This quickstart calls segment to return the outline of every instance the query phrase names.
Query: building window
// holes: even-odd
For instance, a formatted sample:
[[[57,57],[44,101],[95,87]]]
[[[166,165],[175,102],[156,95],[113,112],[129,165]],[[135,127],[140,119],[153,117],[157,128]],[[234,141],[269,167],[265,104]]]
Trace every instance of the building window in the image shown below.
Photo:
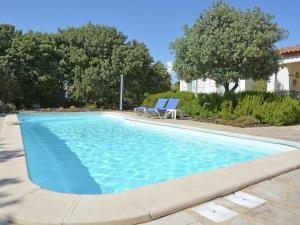
[[[295,74],[295,78],[299,79],[297,78],[299,78],[299,73],[297,71]]]

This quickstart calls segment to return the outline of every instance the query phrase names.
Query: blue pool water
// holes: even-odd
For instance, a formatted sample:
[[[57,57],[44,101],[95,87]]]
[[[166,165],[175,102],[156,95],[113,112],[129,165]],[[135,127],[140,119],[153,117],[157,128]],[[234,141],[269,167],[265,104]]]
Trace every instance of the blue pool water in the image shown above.
[[[21,127],[25,149],[28,168],[31,180],[38,185],[46,189],[59,192],[79,194],[104,194],[120,192],[139,187],[172,179],[239,163],[294,149],[290,146],[251,140],[189,130],[129,121],[109,114],[93,113],[43,113],[39,114],[20,114]]]

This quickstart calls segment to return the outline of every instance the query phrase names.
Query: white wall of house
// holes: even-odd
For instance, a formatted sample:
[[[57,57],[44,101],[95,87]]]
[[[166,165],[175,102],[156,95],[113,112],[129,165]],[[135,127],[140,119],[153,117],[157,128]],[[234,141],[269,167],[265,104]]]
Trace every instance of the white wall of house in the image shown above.
[[[300,91],[300,55],[294,56],[286,58],[280,62],[281,67],[278,73],[271,76],[267,84],[267,91],[274,92],[279,90],[290,91]],[[190,82],[180,81],[180,91],[187,91],[197,93],[223,93],[225,89],[221,86],[217,86],[213,80],[207,79],[205,80],[200,79]],[[240,80],[238,88],[237,87],[236,92],[251,90],[253,84],[253,80]],[[229,85],[232,87],[234,85],[233,83]]]
[[[290,90],[289,72],[287,68],[285,67],[283,68],[281,68],[277,74],[273,74],[270,78],[270,79],[267,84],[267,91],[269,92],[273,92],[278,90],[282,90],[286,91]]]
[[[267,85],[267,91],[272,92],[273,92],[281,90],[286,91],[300,91],[300,56],[295,57],[294,55],[294,57],[290,57],[283,60],[281,64],[281,67],[278,73],[271,76],[269,81]]]
[[[182,80],[180,82],[180,91],[187,91],[197,93],[222,93],[225,91],[224,87],[220,86],[217,86],[214,80],[209,79],[203,80],[204,79],[200,79],[190,82],[186,82]],[[252,80],[241,80],[240,79],[238,88],[234,91],[239,92],[244,91],[251,90],[253,82]],[[234,83],[232,83],[231,82],[230,87],[233,87]]]

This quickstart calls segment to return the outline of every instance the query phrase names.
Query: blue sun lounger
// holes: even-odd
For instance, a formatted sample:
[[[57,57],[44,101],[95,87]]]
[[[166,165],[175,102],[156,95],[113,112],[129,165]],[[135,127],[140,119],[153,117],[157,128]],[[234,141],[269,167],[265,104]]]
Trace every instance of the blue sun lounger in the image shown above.
[[[166,104],[168,100],[169,99],[159,99],[156,104],[155,107],[155,108],[159,108],[163,109]],[[142,114],[144,113],[146,109],[149,109],[146,107],[137,107],[133,109],[135,110],[134,111],[138,114],[136,115]]]
[[[145,109],[145,112],[147,117],[151,115],[157,115],[160,119],[165,118],[166,118],[171,114],[173,119],[176,119],[176,113],[178,109],[177,108],[178,105],[180,101],[180,99],[169,99],[167,105],[163,108],[149,108]],[[180,111],[181,113],[181,110]]]

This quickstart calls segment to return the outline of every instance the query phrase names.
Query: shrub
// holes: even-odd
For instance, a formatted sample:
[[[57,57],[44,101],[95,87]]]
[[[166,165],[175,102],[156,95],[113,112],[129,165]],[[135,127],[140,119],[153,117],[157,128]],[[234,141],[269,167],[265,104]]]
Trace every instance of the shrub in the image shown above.
[[[263,96],[261,95],[252,95],[247,96],[243,97],[245,98],[241,98],[238,100],[238,104],[236,107],[234,111],[234,113],[237,117],[244,116],[253,116],[257,118],[259,118],[259,110],[264,101]]]
[[[87,109],[92,110],[96,110],[97,108],[97,104],[93,103],[89,104],[87,104],[86,107]]]
[[[213,119],[220,118],[226,120],[226,124],[230,124],[236,126],[253,126],[260,123],[279,126],[280,125],[288,125],[300,122],[300,103],[296,100],[287,96],[281,96],[273,93],[259,92],[251,92],[231,93],[226,95],[216,94],[198,94],[197,98],[193,93],[187,92],[173,92],[169,92],[161,93],[147,96],[143,103],[143,106],[154,107],[159,98],[177,98],[181,99],[179,107],[184,111],[184,115],[199,119]]]
[[[6,104],[7,106],[7,111],[10,112],[16,112],[17,110],[16,106],[12,103],[8,103]]]
[[[215,111],[215,112],[220,110],[221,105],[224,99],[224,96],[220,95],[221,94],[213,93],[208,94],[200,93],[202,94],[198,94],[197,99],[198,97],[199,103],[200,105],[210,110],[211,111]]]
[[[232,101],[228,100],[224,100],[221,105],[221,109],[218,114],[220,118],[227,120],[232,119],[234,118],[233,109],[233,105]]]
[[[26,108],[26,106],[22,103],[21,103],[18,108],[21,110],[25,110]]]
[[[193,118],[199,119],[202,118],[209,118],[213,117],[213,113],[208,109],[203,106],[200,105],[198,99],[192,99],[192,100],[188,102],[185,104],[184,105],[185,108],[183,109],[185,113],[185,115],[188,115],[192,117]]]
[[[299,103],[295,100],[289,97],[282,97],[281,99],[271,102],[266,102],[262,105],[260,114],[262,122],[266,123],[267,124],[276,126],[287,125],[293,124],[299,122],[300,107]]]
[[[252,90],[256,92],[266,92],[267,90],[267,81],[265,80],[258,80],[254,82],[252,86]]]
[[[5,112],[6,108],[6,104],[0,100],[0,113],[1,113]]]
[[[236,118],[234,121],[234,125],[240,127],[252,127],[256,125],[260,124],[260,121],[254,117],[252,116],[243,116]]]

